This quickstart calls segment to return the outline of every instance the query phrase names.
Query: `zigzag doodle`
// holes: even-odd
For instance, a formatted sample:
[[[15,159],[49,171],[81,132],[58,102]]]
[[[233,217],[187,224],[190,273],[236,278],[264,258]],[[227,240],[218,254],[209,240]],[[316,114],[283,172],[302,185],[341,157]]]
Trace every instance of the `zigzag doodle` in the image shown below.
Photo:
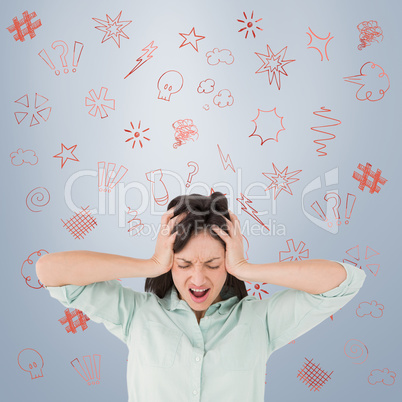
[[[317,112],[313,112],[314,115],[322,117],[327,119],[336,121],[338,123],[326,125],[314,127],[310,128],[314,131],[319,132],[325,134],[326,134],[331,137],[329,138],[325,138],[314,140],[314,143],[321,145],[321,148],[317,148],[317,152],[321,153],[321,154],[317,156],[326,156],[327,154],[325,151],[321,151],[321,149],[325,148],[327,144],[323,144],[322,141],[327,141],[332,139],[336,137],[334,134],[328,133],[330,132],[320,130],[320,128],[336,126],[342,123],[341,122],[340,120],[328,117],[321,114],[320,115],[320,111],[315,111]],[[324,113],[331,112],[331,110],[324,107],[321,107],[321,111]]]

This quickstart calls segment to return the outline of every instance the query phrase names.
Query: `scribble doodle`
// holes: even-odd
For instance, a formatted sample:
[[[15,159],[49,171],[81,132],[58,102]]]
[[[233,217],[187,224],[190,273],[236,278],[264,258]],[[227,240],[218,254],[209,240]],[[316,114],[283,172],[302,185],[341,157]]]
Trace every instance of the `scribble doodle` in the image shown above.
[[[53,156],[53,157],[62,159],[61,160],[61,168],[63,168],[65,163],[69,160],[75,161],[79,161],[73,153],[77,146],[78,145],[74,145],[69,148],[67,148],[63,143],[61,144],[62,148],[61,152]]]
[[[116,174],[115,170],[116,164],[114,163],[109,163],[105,169],[106,164],[103,160],[102,162],[98,162],[98,188],[99,192],[106,192],[110,193],[113,188],[117,185],[127,172],[129,170],[124,166],[121,164]]]
[[[43,187],[38,187],[30,191],[26,198],[26,204],[28,208],[29,209],[33,212],[41,212],[42,208],[43,207],[49,203],[50,199],[50,195],[47,189]]]
[[[42,356],[34,349],[30,348],[25,348],[19,352],[17,359],[19,367],[24,371],[29,372],[31,376],[31,380],[43,377],[42,369],[44,365],[44,361]]]
[[[292,195],[293,195],[289,185],[299,180],[300,179],[294,177],[303,170],[297,170],[292,172],[288,172],[288,166],[281,171],[277,169],[274,163],[272,163],[275,173],[261,173],[265,176],[272,182],[265,190],[266,191],[272,188],[274,189],[274,200],[279,195],[282,190],[287,192]]]
[[[122,12],[121,10],[115,19],[111,19],[107,13],[106,16],[107,20],[98,19],[96,18],[91,18],[95,21],[102,25],[94,27],[97,29],[105,33],[102,39],[102,43],[112,38],[118,47],[120,48],[120,37],[128,39],[130,38],[123,32],[124,28],[129,25],[132,21],[120,21],[121,16]]]
[[[102,119],[108,117],[107,111],[104,109],[107,108],[115,110],[115,99],[106,99],[106,94],[107,96],[108,88],[102,87],[100,91],[98,96],[92,88],[89,92],[91,98],[85,97],[85,105],[91,107],[88,113],[95,118],[99,111],[99,114]]]
[[[366,47],[370,45],[375,41],[375,42],[379,43],[379,39],[380,37],[382,42],[383,38],[383,32],[380,26],[378,26],[378,22],[373,20],[368,21],[364,21],[357,26],[357,28],[359,31],[359,36],[360,44],[358,45],[358,49],[361,50]]]
[[[153,57],[152,54],[158,47],[159,46],[154,46],[154,41],[153,41],[141,50],[145,53],[135,60],[138,62],[133,68],[124,78],[125,79],[129,76],[140,67]]]
[[[285,127],[283,125],[283,115],[282,117],[278,115],[275,107],[274,109],[267,111],[262,110],[258,109],[257,117],[251,121],[255,124],[255,128],[253,132],[249,137],[256,136],[260,137],[261,143],[261,147],[267,140],[273,140],[277,142],[279,141],[278,136],[281,131],[285,130]],[[267,129],[271,129],[276,135],[273,137],[263,138],[267,135],[261,133]],[[261,128],[263,122],[265,126],[269,126],[265,130]],[[280,126],[280,129],[276,130],[275,126]],[[258,125],[257,122],[258,118],[259,120]],[[274,129],[272,130],[272,126]]]
[[[255,54],[262,60],[263,64],[255,73],[262,73],[267,72],[268,74],[269,82],[270,86],[275,78],[276,83],[279,90],[281,89],[281,79],[280,81],[281,74],[288,75],[284,69],[287,64],[296,61],[294,60],[284,60],[285,54],[286,56],[287,46],[285,47],[279,52],[275,54],[272,51],[269,45],[267,43],[267,55],[261,53],[255,52]]]
[[[38,158],[34,150],[24,150],[20,148],[17,151],[10,153],[10,156],[12,165],[16,166],[20,166],[24,164],[36,165],[38,162]]]
[[[136,141],[138,141],[142,149],[143,145],[141,140],[144,139],[149,141],[151,140],[142,134],[149,130],[149,128],[147,128],[141,131],[141,121],[139,121],[137,129],[134,126],[132,122],[130,122],[130,123],[132,130],[126,129],[124,129],[124,131],[130,133],[132,136],[124,141],[126,142],[133,141],[132,148],[133,150],[135,145]]]
[[[100,384],[100,365],[101,355],[97,354],[93,354],[93,363],[90,355],[83,356],[84,361],[82,365],[80,360],[76,358],[70,362],[76,371],[88,385],[95,385]],[[96,375],[96,380],[94,379]]]
[[[224,107],[233,105],[234,101],[234,99],[230,91],[226,89],[222,89],[224,90],[220,90],[218,94],[214,97],[213,101],[215,105],[219,106],[220,108],[224,108]]]
[[[304,247],[306,244],[302,241],[300,241],[296,249],[293,238],[288,240],[286,241],[288,249],[289,250],[280,251],[279,254],[279,261],[302,261],[303,259],[307,259],[309,256],[309,249]]]
[[[162,75],[159,79],[157,84],[157,88],[159,89],[158,99],[169,101],[172,94],[179,92],[182,89],[184,80],[182,75],[177,71],[173,70],[169,70]]]
[[[237,32],[242,32],[246,30],[245,36],[246,40],[250,31],[252,32],[254,38],[256,37],[254,29],[254,25],[255,25],[255,29],[262,31],[263,29],[257,26],[256,24],[263,19],[261,18],[257,20],[254,19],[254,12],[253,10],[249,20],[245,12],[243,12],[243,13],[245,20],[243,20],[237,19],[238,22],[245,24],[246,25]]]
[[[381,170],[379,169],[375,172],[371,170],[372,166],[368,161],[365,166],[359,163],[358,167],[363,173],[362,175],[354,170],[352,177],[360,182],[358,188],[363,192],[366,187],[370,188],[369,193],[372,194],[375,192],[378,193],[381,189],[377,183],[384,185],[388,180],[382,177],[381,176]],[[373,181],[368,178],[372,177]]]
[[[356,364],[361,364],[367,360],[368,356],[368,350],[366,345],[362,342],[356,339],[351,339],[345,343],[344,352],[347,357],[351,358],[353,363]]]
[[[323,38],[318,36],[314,33],[313,32],[309,26],[309,32],[306,32],[310,39],[309,43],[307,45],[309,49],[314,49],[318,51],[320,55],[321,59],[322,62],[324,58],[324,54],[325,54],[326,60],[329,61],[327,50],[327,49],[329,42],[333,39],[333,35],[331,38],[330,36],[330,32],[327,37]],[[325,40],[325,44],[321,42]],[[324,48],[320,47],[324,46]]]
[[[235,169],[232,161],[229,154],[227,154],[226,159],[223,154],[223,153],[220,148],[218,144],[217,143],[220,158],[224,169],[225,169],[226,171],[229,166],[235,173]]]
[[[61,219],[64,225],[63,225],[70,233],[75,239],[83,239],[89,232],[89,231],[93,229],[97,223],[94,217],[92,217],[90,211],[87,211],[88,206],[85,208],[83,208],[71,218],[65,222]]]
[[[237,201],[242,205],[241,209],[253,218],[269,231],[271,230],[261,221],[261,219],[257,216],[258,212],[258,211],[250,205],[253,202],[242,193],[240,193],[240,197],[236,198]]]
[[[329,120],[336,121],[337,123],[319,126],[313,127],[311,127],[311,130],[322,133],[322,134],[326,134],[330,138],[325,138],[314,140],[314,143],[321,145],[321,147],[316,150],[320,154],[317,156],[325,156],[328,154],[324,151],[320,151],[324,148],[326,148],[326,144],[323,144],[323,141],[328,141],[335,138],[336,136],[326,131],[320,130],[321,129],[329,127],[333,127],[341,124],[340,120],[323,115],[322,113],[327,113],[331,112],[331,109],[326,109],[325,107],[321,107],[321,115],[319,110],[312,113],[315,115]]]
[[[49,253],[45,250],[41,249],[34,252],[29,255],[23,262],[21,268],[21,274],[25,280],[26,285],[34,289],[39,289],[43,287],[43,283],[42,285],[38,278],[37,280],[36,269],[36,263],[39,257]],[[36,282],[34,287],[30,282],[31,282],[33,278],[36,278]]]
[[[52,107],[48,107],[37,110],[43,106],[48,100],[47,98],[35,92],[34,110],[32,110],[32,115],[30,123],[30,127],[40,124],[40,122],[36,116],[35,117],[35,113],[44,121],[48,121]],[[30,108],[30,104],[28,94],[25,95],[13,102],[20,104],[24,106],[28,109]],[[19,124],[25,119],[29,112],[25,111],[23,112],[14,112],[15,117],[18,124]]]
[[[189,44],[198,52],[198,41],[203,39],[205,38],[204,36],[196,35],[195,32],[195,28],[193,27],[189,34],[179,33],[184,39],[184,40],[180,46],[179,48],[180,48]]]
[[[11,33],[16,32],[13,36],[16,41],[21,41],[21,42],[25,41],[25,36],[29,35],[31,39],[36,36],[35,29],[39,28],[42,24],[40,18],[32,23],[30,22],[33,18],[37,17],[36,12],[33,12],[29,14],[27,10],[22,13],[22,19],[20,20],[16,17],[13,18],[13,24],[6,29]]]
[[[185,144],[190,140],[195,142],[199,136],[197,127],[194,124],[192,119],[185,119],[183,120],[179,120],[173,123],[172,125],[176,133],[174,134],[176,142],[173,144],[173,148],[177,148]]]
[[[220,63],[224,63],[228,65],[232,64],[234,62],[234,58],[230,50],[226,49],[219,50],[218,48],[214,48],[213,50],[206,53],[207,61],[208,65],[217,65]]]
[[[69,309],[65,309],[64,312],[65,316],[57,320],[63,325],[68,324],[64,327],[66,332],[76,334],[77,332],[77,328],[80,327],[84,332],[88,327],[86,323],[90,318],[80,310],[74,309],[71,313]]]
[[[310,391],[314,390],[314,392],[320,390],[326,382],[331,379],[331,376],[333,372],[329,373],[320,368],[318,364],[311,363],[313,359],[309,360],[305,358],[306,361],[302,369],[298,371],[297,378],[309,387]]]

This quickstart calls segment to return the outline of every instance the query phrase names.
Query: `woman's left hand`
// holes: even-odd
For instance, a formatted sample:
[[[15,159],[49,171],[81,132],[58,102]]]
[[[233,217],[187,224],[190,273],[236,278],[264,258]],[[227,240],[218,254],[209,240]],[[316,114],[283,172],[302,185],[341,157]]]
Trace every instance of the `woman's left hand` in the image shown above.
[[[217,235],[225,242],[226,246],[225,264],[227,272],[241,280],[242,273],[248,264],[247,260],[244,257],[243,237],[241,231],[240,222],[236,215],[229,210],[230,220],[225,217],[229,234],[228,234],[217,225],[212,225],[212,228]]]

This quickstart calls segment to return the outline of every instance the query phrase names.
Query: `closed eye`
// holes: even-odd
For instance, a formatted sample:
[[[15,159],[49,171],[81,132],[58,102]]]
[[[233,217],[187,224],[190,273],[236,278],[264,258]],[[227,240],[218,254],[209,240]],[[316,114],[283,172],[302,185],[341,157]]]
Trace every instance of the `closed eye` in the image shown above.
[[[184,269],[185,268],[187,268],[191,265],[183,266],[177,265],[179,266],[177,267]],[[215,266],[215,267],[208,266],[208,268],[212,269],[216,269],[220,267],[219,266]]]

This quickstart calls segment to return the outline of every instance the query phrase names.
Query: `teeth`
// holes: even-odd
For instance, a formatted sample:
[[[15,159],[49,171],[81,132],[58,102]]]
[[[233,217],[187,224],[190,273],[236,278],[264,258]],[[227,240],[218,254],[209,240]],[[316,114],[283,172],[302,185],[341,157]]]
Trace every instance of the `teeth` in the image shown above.
[[[189,288],[193,291],[198,292],[203,292],[208,289],[200,290]]]

